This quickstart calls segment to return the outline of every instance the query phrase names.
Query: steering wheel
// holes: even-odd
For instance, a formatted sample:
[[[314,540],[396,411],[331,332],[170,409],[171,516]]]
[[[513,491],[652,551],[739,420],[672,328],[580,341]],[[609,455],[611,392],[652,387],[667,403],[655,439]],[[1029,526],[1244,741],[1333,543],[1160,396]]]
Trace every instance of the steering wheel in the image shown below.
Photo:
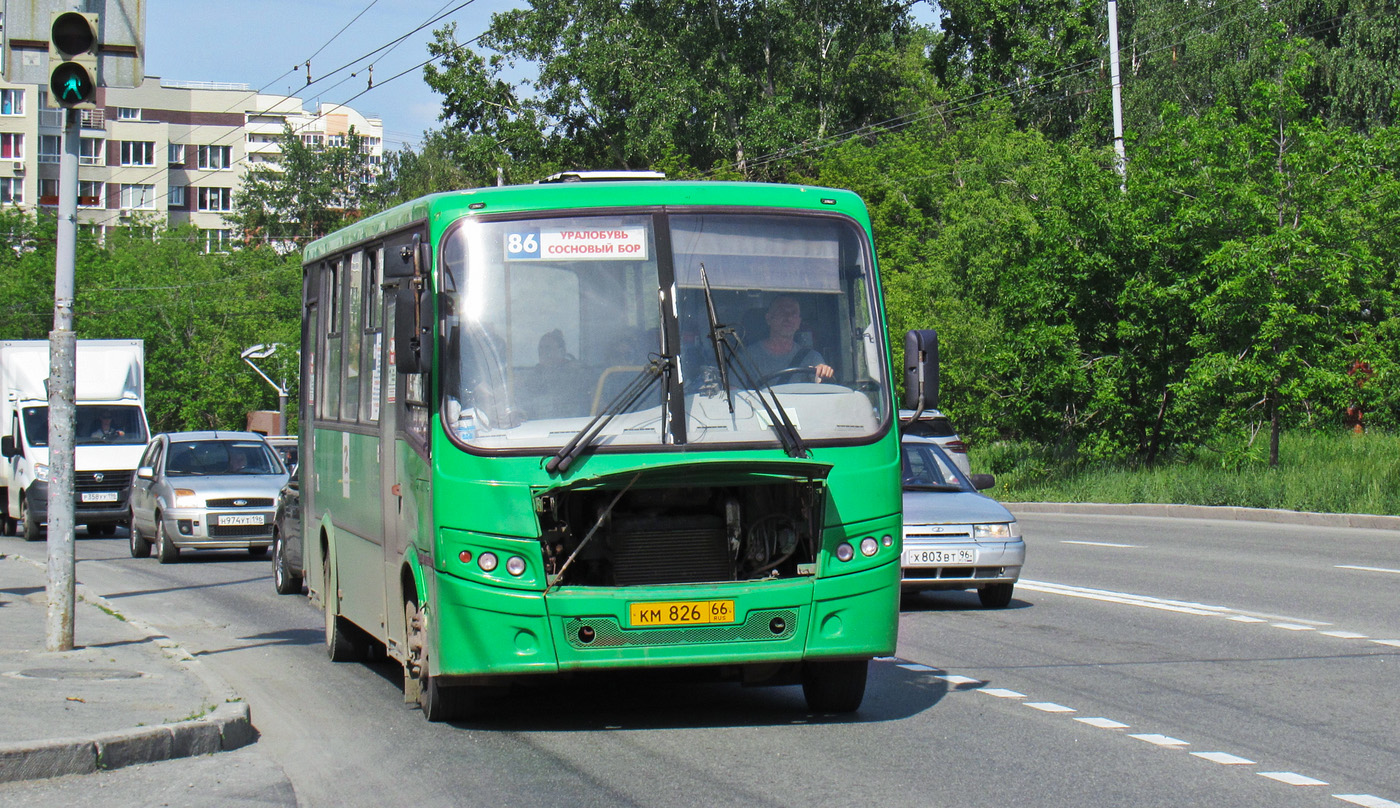
[[[768,386],[774,383],[778,379],[789,374],[805,372],[811,377],[808,381],[816,382],[816,366],[796,366],[784,368],[765,375],[759,381],[760,386]]]

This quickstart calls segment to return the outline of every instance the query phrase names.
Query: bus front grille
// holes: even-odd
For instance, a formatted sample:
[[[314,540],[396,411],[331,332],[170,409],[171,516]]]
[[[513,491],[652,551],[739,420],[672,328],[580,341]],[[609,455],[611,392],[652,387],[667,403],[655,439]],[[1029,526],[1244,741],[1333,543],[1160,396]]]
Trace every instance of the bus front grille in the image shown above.
[[[722,520],[712,516],[659,517],[628,515],[614,520],[611,538],[614,579],[617,586],[713,582],[734,580],[734,574]]]

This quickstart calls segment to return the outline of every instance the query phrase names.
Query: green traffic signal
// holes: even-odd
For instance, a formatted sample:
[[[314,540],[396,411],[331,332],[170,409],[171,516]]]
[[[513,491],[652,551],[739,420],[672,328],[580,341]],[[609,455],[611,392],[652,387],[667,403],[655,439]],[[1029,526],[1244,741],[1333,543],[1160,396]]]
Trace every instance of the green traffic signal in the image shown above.
[[[60,106],[68,107],[93,101],[96,94],[96,81],[85,65],[75,62],[64,62],[52,69],[50,79],[50,94]]]

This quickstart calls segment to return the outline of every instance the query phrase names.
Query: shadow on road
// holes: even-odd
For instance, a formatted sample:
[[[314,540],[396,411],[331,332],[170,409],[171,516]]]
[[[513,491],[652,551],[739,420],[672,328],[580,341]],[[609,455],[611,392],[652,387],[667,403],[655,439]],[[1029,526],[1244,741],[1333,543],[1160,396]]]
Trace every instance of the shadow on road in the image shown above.
[[[923,591],[925,592],[906,593],[901,596],[900,608],[902,612],[984,611],[993,612],[1032,608],[1034,604],[1015,598],[1004,609],[987,609],[982,606],[976,591]]]

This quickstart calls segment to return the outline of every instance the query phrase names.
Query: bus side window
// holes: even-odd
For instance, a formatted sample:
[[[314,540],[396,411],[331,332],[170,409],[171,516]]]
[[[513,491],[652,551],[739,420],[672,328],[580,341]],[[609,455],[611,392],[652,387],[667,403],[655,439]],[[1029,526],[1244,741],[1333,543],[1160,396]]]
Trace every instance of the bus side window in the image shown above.
[[[340,301],[343,294],[339,258],[325,263],[326,332],[324,338],[325,347],[323,368],[324,390],[321,405],[320,417],[338,421],[340,409],[340,381],[343,370],[341,366],[341,327],[340,318],[342,307]]]

